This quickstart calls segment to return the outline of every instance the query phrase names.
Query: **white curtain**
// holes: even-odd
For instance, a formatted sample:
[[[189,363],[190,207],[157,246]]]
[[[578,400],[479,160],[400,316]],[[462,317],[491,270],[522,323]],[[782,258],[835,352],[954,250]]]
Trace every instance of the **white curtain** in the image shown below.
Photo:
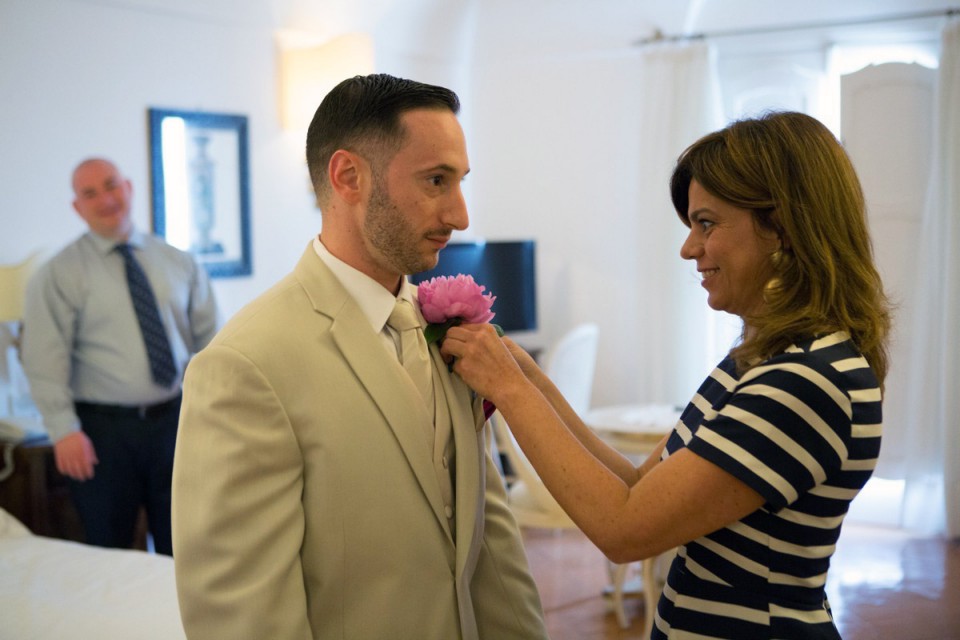
[[[649,328],[649,333],[640,339],[642,370],[637,392],[642,401],[685,404],[714,364],[713,353],[704,354],[705,327],[714,325],[716,314],[708,309],[695,270],[678,255],[687,231],[673,210],[669,193],[669,178],[679,154],[699,137],[722,126],[722,109],[714,49],[705,42],[663,43],[645,46],[641,52],[639,86],[647,88],[640,107],[641,137],[640,168],[642,231],[637,241],[638,262],[637,285],[639,292],[641,318],[637,325]]]
[[[921,249],[915,258],[920,262],[916,310],[909,323],[913,357],[907,392],[909,412],[914,418],[907,442],[903,526],[946,535],[952,538],[960,537],[960,19],[948,20],[942,35],[934,124],[934,155],[927,200],[924,212]]]

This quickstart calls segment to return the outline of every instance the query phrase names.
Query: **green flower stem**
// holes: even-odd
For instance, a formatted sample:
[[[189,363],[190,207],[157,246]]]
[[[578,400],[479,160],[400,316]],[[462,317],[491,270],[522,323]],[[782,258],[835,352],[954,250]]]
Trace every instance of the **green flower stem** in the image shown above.
[[[462,318],[457,317],[450,319],[443,323],[429,323],[424,330],[424,336],[428,345],[435,342],[441,345],[449,327],[458,326],[463,322]],[[491,323],[500,337],[504,337],[504,331],[498,324]]]
[[[458,317],[450,319],[443,323],[429,323],[424,331],[424,336],[428,345],[436,342],[441,345],[449,328],[458,325],[462,323],[462,319]]]

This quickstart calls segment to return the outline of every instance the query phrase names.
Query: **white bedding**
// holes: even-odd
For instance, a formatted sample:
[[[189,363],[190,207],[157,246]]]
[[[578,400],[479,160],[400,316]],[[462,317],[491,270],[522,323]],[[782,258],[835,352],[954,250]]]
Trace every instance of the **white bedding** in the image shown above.
[[[185,640],[177,603],[172,558],[140,551],[107,549],[32,535],[15,517],[0,508],[0,640]]]

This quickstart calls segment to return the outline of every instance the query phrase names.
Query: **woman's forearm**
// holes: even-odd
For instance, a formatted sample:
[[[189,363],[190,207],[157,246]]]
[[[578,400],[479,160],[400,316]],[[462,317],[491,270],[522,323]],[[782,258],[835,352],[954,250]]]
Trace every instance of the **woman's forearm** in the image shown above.
[[[531,383],[520,389],[512,388],[499,394],[497,406],[525,454],[552,495],[583,532],[603,550],[603,539],[609,536],[612,529],[610,525],[623,510],[629,496],[630,484],[593,452],[590,446],[599,444],[598,449],[621,459],[616,464],[636,481],[637,474],[632,465],[601,442],[597,443],[579,418],[575,422],[575,428],[571,429],[540,389]]]
[[[563,423],[585,448],[603,464],[626,483],[628,487],[636,483],[640,477],[637,469],[632,462],[601,439],[582,419],[572,408],[555,385],[541,369],[530,372],[525,371],[530,380],[540,391],[550,404]]]

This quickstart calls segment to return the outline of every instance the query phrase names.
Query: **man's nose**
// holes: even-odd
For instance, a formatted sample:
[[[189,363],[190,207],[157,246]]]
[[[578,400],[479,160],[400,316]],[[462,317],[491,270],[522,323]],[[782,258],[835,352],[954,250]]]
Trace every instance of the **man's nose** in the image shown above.
[[[462,190],[458,188],[455,193],[450,207],[445,211],[443,221],[444,224],[456,230],[465,230],[469,225],[469,218],[465,199]]]

